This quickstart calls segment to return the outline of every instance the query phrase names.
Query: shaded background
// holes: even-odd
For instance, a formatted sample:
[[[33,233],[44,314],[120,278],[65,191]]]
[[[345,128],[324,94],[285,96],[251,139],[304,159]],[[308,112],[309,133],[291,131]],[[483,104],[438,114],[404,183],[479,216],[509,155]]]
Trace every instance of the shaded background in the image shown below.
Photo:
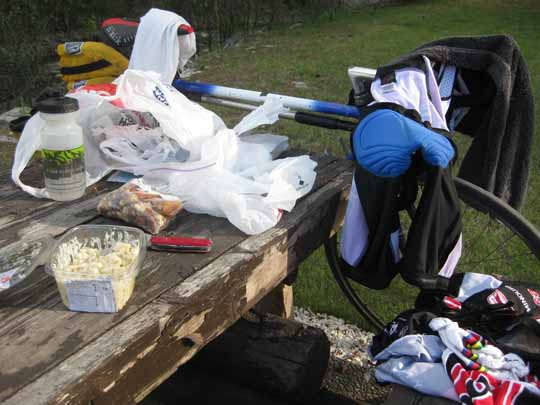
[[[325,0],[176,0],[116,0],[112,1],[102,0],[87,1],[83,0],[3,0],[0,4],[0,111],[29,102],[32,96],[48,84],[54,81],[53,66],[56,59],[55,48],[58,42],[88,40],[92,39],[101,21],[111,17],[126,17],[138,20],[152,6],[177,12],[189,21],[197,31],[199,50],[206,49],[214,50],[230,44],[239,36],[244,36],[256,30],[264,29],[268,30],[281,25],[322,14],[332,19],[337,10],[351,3],[363,3],[367,1]]]

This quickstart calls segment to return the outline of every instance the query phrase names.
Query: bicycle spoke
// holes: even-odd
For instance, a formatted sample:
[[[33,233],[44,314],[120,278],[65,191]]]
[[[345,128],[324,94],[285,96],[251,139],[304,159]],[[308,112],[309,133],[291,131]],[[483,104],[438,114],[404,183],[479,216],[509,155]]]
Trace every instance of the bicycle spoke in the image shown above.
[[[488,221],[482,230],[476,234],[475,234],[474,238],[469,238],[464,242],[468,244],[472,239],[474,241],[472,245],[468,247],[470,249],[468,250],[474,251],[474,248],[478,242],[481,238],[480,235],[484,235],[487,231],[490,225],[490,222]]]
[[[484,260],[488,259],[490,257],[496,252],[505,244],[511,240],[515,237],[515,234],[512,234],[504,240],[495,247],[488,255],[484,257]]]

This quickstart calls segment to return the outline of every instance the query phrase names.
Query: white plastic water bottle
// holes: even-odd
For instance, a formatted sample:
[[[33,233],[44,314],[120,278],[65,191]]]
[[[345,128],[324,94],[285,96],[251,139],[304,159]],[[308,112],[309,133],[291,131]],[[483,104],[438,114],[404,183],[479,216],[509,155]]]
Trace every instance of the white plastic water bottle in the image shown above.
[[[77,199],[84,195],[86,184],[86,175],[84,161],[83,129],[76,123],[79,107],[77,99],[66,97],[53,97],[40,102],[37,107],[45,123],[41,131],[41,140],[45,186],[51,198],[58,201],[68,201]]]

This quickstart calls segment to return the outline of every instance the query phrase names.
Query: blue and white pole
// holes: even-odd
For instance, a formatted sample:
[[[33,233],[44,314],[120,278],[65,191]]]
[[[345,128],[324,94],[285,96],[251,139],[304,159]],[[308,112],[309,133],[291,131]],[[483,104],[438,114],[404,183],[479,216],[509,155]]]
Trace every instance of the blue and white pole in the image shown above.
[[[173,81],[173,86],[180,91],[215,97],[236,100],[256,104],[262,104],[270,94],[257,91],[233,88],[211,84],[191,82],[179,79]],[[277,94],[271,94],[271,95],[280,99],[285,107],[295,110],[309,111],[319,113],[335,115],[344,117],[359,118],[359,111],[357,107],[338,103],[295,97]]]

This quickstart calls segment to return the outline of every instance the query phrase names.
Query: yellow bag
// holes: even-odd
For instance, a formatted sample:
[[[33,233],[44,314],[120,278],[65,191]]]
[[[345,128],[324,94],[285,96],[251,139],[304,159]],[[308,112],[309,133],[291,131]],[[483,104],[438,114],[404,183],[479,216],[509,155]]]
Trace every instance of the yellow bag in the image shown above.
[[[128,66],[128,59],[118,51],[109,46],[99,42],[85,41],[87,42],[66,42],[57,46],[57,53],[60,57],[60,72],[64,81],[71,82],[100,78],[115,78],[124,72]]]

